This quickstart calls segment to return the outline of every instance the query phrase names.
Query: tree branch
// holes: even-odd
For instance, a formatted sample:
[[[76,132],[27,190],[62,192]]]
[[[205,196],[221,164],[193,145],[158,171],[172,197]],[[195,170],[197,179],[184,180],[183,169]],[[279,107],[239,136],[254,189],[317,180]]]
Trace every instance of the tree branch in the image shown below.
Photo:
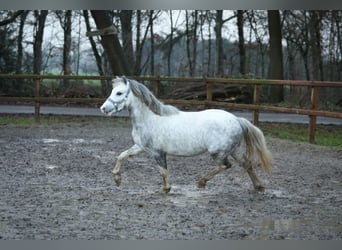
[[[237,14],[233,14],[235,15],[228,17],[228,18],[223,20],[222,23],[226,23],[226,22],[231,20],[237,17]]]
[[[0,26],[3,26],[11,23],[14,22],[17,17],[21,15],[24,11],[25,10],[21,10],[17,11],[12,15],[13,16],[5,20],[1,21],[0,22]]]

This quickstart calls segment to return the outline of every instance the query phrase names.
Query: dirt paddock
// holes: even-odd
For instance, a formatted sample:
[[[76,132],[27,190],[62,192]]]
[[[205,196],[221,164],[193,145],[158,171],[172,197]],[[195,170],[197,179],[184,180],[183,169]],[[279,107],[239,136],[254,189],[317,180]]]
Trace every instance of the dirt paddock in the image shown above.
[[[116,188],[111,172],[118,154],[132,145],[130,124],[124,123],[103,123],[19,126],[9,125],[0,126],[0,184],[1,188],[0,209],[0,239],[7,239],[342,239],[342,150],[267,138],[267,142],[275,160],[274,170],[270,178],[257,170],[258,175],[266,185],[265,193],[254,193],[249,177],[238,165],[211,179],[204,190],[196,188],[197,180],[214,167],[208,155],[187,158],[167,157],[170,173],[171,191],[168,195],[161,192],[162,180],[153,160],[145,155],[140,155],[128,160],[122,167],[122,185]]]

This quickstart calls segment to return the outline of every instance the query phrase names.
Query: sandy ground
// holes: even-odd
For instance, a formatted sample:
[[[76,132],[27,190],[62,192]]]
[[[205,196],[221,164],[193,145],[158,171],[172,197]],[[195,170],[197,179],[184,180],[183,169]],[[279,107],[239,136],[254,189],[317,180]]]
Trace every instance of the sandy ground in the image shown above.
[[[120,187],[115,186],[111,172],[118,154],[132,145],[130,124],[115,124],[104,122],[100,123],[50,125],[18,126],[8,125],[0,126],[0,239],[7,239],[342,239],[342,150],[267,138],[267,142],[275,160],[274,170],[270,178],[257,170],[258,175],[266,185],[266,191],[262,193],[255,193],[249,178],[239,166],[235,166],[211,180],[204,189],[196,189],[196,182],[213,167],[208,155],[186,158],[168,157],[172,189],[168,195],[161,192],[162,180],[153,160],[145,155],[140,155],[128,160],[122,167],[122,183]]]

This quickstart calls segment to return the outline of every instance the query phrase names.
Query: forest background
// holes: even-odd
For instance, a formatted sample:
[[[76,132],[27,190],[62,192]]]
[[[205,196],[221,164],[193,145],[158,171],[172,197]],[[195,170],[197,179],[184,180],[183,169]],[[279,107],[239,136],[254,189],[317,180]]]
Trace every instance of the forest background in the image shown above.
[[[0,73],[19,74],[101,75],[107,75],[199,77],[216,77],[260,79],[278,79],[320,81],[342,81],[342,34],[341,30],[342,10],[115,10],[109,11],[67,10],[50,11],[46,10],[0,10]],[[45,81],[42,95],[67,96],[87,95],[105,97],[110,89],[109,83],[105,81],[97,83],[93,82],[65,80],[61,81]],[[300,107],[310,102],[310,90],[305,87],[300,88],[286,87],[263,87],[263,100],[272,103],[291,102]],[[33,82],[23,80],[19,81],[0,79],[0,96],[29,96],[33,94]],[[327,109],[335,108],[342,105],[342,94],[335,88],[320,90],[320,100]],[[96,31],[107,27],[107,34],[100,34]]]

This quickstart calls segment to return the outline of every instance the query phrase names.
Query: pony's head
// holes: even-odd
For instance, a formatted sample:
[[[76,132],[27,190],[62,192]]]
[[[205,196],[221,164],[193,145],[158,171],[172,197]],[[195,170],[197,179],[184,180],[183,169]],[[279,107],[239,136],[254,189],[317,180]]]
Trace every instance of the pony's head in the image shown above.
[[[100,108],[101,112],[110,116],[111,115],[116,112],[118,112],[122,110],[127,107],[127,100],[130,93],[131,93],[130,88],[130,84],[129,80],[125,77],[121,77],[117,77],[111,82],[113,83],[113,87],[112,91],[110,95]]]

